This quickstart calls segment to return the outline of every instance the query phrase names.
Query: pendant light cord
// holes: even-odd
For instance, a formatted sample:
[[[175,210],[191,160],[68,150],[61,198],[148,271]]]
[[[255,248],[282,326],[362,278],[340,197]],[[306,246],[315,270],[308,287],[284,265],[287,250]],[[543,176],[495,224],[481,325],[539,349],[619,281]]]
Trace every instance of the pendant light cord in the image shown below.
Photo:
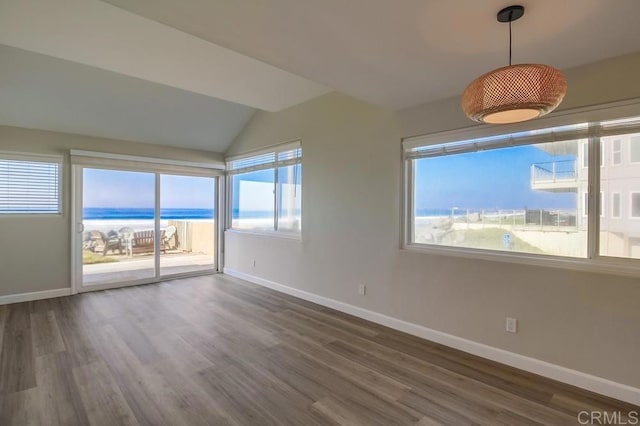
[[[509,24],[509,66],[513,65],[512,64],[512,23],[510,19]]]

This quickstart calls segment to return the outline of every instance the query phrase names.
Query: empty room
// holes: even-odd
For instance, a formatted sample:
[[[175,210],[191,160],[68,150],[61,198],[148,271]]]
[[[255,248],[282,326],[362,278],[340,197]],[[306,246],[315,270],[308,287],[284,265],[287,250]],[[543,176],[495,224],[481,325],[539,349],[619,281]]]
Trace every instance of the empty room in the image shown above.
[[[0,10],[0,425],[640,425],[640,33],[638,0],[528,0],[519,2],[463,0],[239,0],[2,0]]]

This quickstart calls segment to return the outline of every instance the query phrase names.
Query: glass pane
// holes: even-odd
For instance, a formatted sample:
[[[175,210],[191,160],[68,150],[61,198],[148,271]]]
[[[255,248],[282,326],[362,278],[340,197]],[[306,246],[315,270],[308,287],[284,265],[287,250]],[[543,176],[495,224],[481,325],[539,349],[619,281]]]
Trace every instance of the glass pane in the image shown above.
[[[283,231],[300,231],[301,227],[301,189],[301,164],[278,168],[278,193],[279,197],[278,204],[278,230]]]
[[[640,259],[640,133],[601,138],[601,143],[609,149],[620,151],[622,154],[619,162],[613,167],[606,166],[601,169],[600,182],[603,199],[612,201],[611,213],[600,217],[600,255],[624,258],[633,258]],[[629,152],[629,157],[624,154]]]
[[[84,227],[83,244],[83,285],[91,285],[138,280],[155,277],[154,244],[155,174],[149,173],[84,168],[83,173],[83,223]]]
[[[634,135],[628,135],[626,139],[630,154],[630,162],[635,163],[640,163],[640,134],[636,134]]]
[[[582,153],[582,140],[575,140],[448,155],[414,160],[414,208],[413,239],[415,243],[577,257],[587,257],[587,217],[583,209],[582,192],[586,191],[588,168],[576,167]]]
[[[160,225],[161,229],[160,244],[160,271],[161,275],[210,270],[215,268],[215,204],[216,178],[173,175],[160,175]]]
[[[234,175],[232,177],[232,228],[239,229],[270,230],[274,230],[274,220],[275,214],[274,209],[275,169],[263,170]]]

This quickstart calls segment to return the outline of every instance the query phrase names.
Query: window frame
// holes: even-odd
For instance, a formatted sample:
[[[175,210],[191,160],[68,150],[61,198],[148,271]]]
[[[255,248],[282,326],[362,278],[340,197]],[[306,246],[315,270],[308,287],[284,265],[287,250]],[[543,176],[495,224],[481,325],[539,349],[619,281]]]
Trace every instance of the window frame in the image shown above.
[[[45,218],[56,217],[60,217],[64,215],[64,194],[63,190],[64,186],[65,167],[64,156],[51,154],[38,154],[25,152],[9,151],[0,151],[0,160],[35,162],[40,162],[44,163],[57,164],[58,168],[57,181],[58,192],[57,203],[57,210],[54,212],[20,212],[0,213],[0,218],[5,218],[28,217],[34,218],[39,217]]]
[[[630,191],[629,196],[629,219],[634,220],[640,220],[640,215],[634,215],[633,212],[633,201],[634,195],[639,195],[640,197],[640,191]]]
[[[611,161],[610,165],[613,166],[618,166],[622,164],[622,141],[620,138],[616,138],[611,141]],[[617,153],[619,156],[619,161],[615,163],[615,159]],[[615,149],[615,146],[616,142],[619,144],[618,149]]]
[[[630,137],[629,140],[628,146],[629,160],[629,164],[640,164],[640,160],[636,161],[633,161],[632,148],[635,145],[631,142],[633,142]],[[636,136],[639,140],[640,142],[640,136]]]
[[[577,109],[556,113],[538,120],[508,125],[489,125],[468,127],[456,130],[411,137],[401,139],[402,187],[401,241],[400,248],[404,250],[435,255],[540,266],[585,271],[594,271],[629,276],[640,276],[640,259],[621,258],[599,255],[599,239],[600,221],[598,197],[591,196],[600,192],[600,179],[602,160],[602,145],[599,140],[604,136],[619,135],[640,132],[640,124],[637,120],[629,125],[624,117],[640,117],[640,99],[633,100]],[[588,198],[589,213],[587,223],[587,256],[583,258],[566,257],[550,255],[436,245],[412,242],[414,230],[413,226],[414,172],[413,161],[407,158],[408,149],[454,142],[468,141],[488,137],[573,125],[587,122],[587,128],[582,131],[582,136],[574,139],[588,138],[588,183],[590,190]]]
[[[300,179],[302,188],[302,161],[303,157],[302,150],[302,142],[300,138],[296,140],[272,146],[266,148],[228,157],[224,159],[227,166],[225,175],[226,179],[226,209],[225,232],[249,234],[297,240],[302,240],[302,225],[296,230],[282,229],[278,229],[278,222],[280,214],[279,205],[278,180],[279,168],[290,166],[300,166]],[[263,168],[260,170],[274,170],[273,198],[274,206],[273,229],[245,229],[233,227],[233,181],[232,177],[243,172],[234,172],[231,168],[232,162],[250,159],[266,155],[273,155],[274,161],[267,163],[273,166]],[[279,154],[298,149],[300,150],[300,155],[294,160],[290,161],[286,161],[279,160]],[[304,191],[301,190],[300,198],[302,206],[302,199]],[[302,219],[303,208],[301,207],[300,215]],[[245,173],[252,171],[250,168]]]
[[[614,219],[621,219],[622,217],[622,196],[621,192],[617,191],[611,193],[611,218]],[[617,207],[618,213],[617,215],[615,214],[616,208],[615,198],[616,194],[618,197],[618,205]]]

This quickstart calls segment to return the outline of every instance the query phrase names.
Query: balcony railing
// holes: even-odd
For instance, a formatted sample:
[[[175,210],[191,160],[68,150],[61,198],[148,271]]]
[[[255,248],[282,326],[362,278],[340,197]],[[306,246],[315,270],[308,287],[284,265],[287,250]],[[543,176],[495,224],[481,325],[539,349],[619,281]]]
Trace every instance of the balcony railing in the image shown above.
[[[573,188],[577,186],[578,177],[576,164],[576,160],[567,160],[554,162],[536,163],[531,165],[531,187],[534,189],[543,189],[553,190]]]

